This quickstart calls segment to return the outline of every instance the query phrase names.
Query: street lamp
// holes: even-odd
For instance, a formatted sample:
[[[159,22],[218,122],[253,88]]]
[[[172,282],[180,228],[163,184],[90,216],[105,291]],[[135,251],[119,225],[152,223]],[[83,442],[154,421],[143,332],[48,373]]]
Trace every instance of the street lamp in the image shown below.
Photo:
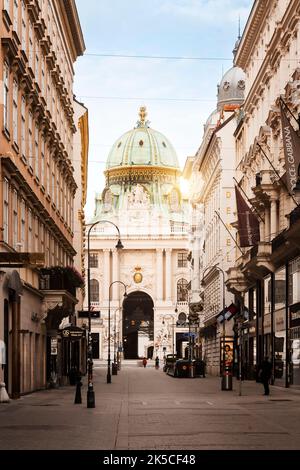
[[[123,247],[121,240],[120,233],[119,229],[114,223],[107,220],[100,220],[90,225],[88,232],[88,259],[87,266],[88,284],[87,282],[88,290],[88,379],[87,402],[87,408],[95,408],[95,396],[93,386],[93,365],[92,352],[91,329],[91,306],[90,283],[90,235],[91,231],[97,224],[102,223],[109,223],[113,225],[117,229],[118,235],[118,241],[116,247],[118,249],[122,249]]]
[[[225,373],[225,274],[223,270],[224,269],[222,269],[216,265],[215,265],[211,267],[208,267],[204,270],[202,279],[204,278],[205,274],[208,269],[214,270],[214,269],[218,271],[222,274],[223,280],[223,312],[222,310],[223,316],[223,333],[222,364],[222,376],[221,389],[224,390],[232,390],[232,386],[228,382],[228,377]]]
[[[110,350],[110,308],[111,292],[111,288],[115,283],[119,283],[123,285],[125,290],[124,297],[125,298],[127,297],[126,286],[122,281],[118,281],[118,280],[112,282],[109,287],[109,299],[108,318],[108,354],[107,373],[107,383],[111,383],[111,374],[110,365],[111,361]]]
[[[116,319],[116,312],[120,310],[122,308],[120,307],[119,307],[115,309],[114,316],[114,359],[112,371],[112,375],[117,375],[118,366],[117,362],[116,351],[117,338],[116,325],[117,324]]]

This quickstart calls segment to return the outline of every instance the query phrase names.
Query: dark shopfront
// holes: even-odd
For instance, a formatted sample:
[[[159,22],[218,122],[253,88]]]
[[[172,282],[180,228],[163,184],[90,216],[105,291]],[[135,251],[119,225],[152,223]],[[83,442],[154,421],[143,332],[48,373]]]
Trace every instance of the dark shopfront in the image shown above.
[[[86,373],[86,350],[87,346],[85,330],[75,326],[72,326],[62,329],[58,334],[55,332],[48,336],[47,341],[47,378],[50,388],[70,383],[70,373],[74,375],[74,372],[79,372],[84,376]]]
[[[256,379],[258,366],[265,356],[269,357],[273,366],[272,384],[287,386],[300,386],[300,257],[292,260],[284,266],[279,267],[274,273],[267,274],[263,279],[256,281],[255,285],[246,292],[244,299],[245,306],[244,313],[244,319],[241,330],[235,329],[235,347],[237,356],[241,352],[243,377],[247,380]],[[241,338],[241,348],[237,347]]]
[[[62,371],[62,377],[69,377],[69,381],[72,382],[72,376],[79,373],[84,376],[86,372],[86,332],[84,329],[74,326],[69,327],[65,328],[61,331],[61,349],[62,353],[61,357]]]

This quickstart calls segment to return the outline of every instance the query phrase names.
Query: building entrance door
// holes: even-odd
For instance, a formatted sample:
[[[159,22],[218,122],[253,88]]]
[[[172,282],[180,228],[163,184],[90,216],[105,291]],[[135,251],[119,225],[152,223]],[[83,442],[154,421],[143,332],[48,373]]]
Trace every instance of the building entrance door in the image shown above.
[[[148,348],[153,346],[154,326],[153,299],[148,294],[141,292],[133,292],[127,296],[123,303],[123,343],[124,359],[134,359],[147,356]]]

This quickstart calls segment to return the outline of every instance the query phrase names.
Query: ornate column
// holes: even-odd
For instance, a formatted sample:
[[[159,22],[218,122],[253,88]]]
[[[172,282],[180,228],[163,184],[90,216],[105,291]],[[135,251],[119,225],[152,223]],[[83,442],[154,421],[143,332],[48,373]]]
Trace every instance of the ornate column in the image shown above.
[[[264,238],[260,240],[262,240],[266,241],[266,242],[270,240],[270,209],[271,208],[267,207],[265,209],[265,216],[264,214],[265,223]]]
[[[119,254],[117,249],[114,249],[112,253],[113,259],[113,264],[112,271],[113,269],[112,276],[112,282],[115,281],[119,281],[120,279],[119,266]],[[113,300],[119,300],[119,291],[120,285],[121,284],[117,283],[112,286],[113,288],[113,294],[112,296]]]
[[[156,252],[156,282],[157,282],[156,286],[157,300],[160,301],[162,300],[163,286],[163,250],[161,249],[157,249]]]
[[[103,252],[103,299],[104,301],[108,301],[109,295],[110,275],[110,250],[108,249],[104,249]]]
[[[277,230],[277,199],[273,197],[271,199],[271,207],[270,220],[271,218],[270,224],[271,228],[270,235],[270,240],[276,236]]]
[[[166,292],[166,301],[171,301],[172,283],[172,249],[166,249],[166,269],[165,273],[166,279],[165,278]]]

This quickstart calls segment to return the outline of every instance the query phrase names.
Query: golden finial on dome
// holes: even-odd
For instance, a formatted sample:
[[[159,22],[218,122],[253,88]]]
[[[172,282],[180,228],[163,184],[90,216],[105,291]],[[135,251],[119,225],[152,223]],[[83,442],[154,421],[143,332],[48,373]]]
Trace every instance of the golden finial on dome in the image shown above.
[[[140,115],[140,120],[142,124],[145,124],[146,118],[147,117],[146,106],[141,106],[140,108],[139,117]]]

